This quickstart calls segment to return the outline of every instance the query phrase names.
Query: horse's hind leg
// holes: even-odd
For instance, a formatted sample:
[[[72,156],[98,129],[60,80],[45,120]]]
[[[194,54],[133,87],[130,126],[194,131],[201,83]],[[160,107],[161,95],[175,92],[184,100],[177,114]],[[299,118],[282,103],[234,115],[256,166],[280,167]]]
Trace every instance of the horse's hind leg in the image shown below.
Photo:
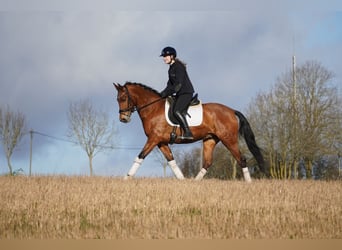
[[[177,179],[183,180],[184,179],[184,175],[183,174],[179,168],[175,160],[174,159],[173,155],[171,150],[167,144],[159,144],[158,146],[161,151],[167,160],[170,167]]]
[[[213,151],[215,147],[218,142],[218,140],[214,138],[209,138],[211,139],[203,140],[203,165],[200,171],[195,178],[195,180],[202,180],[204,176],[207,172],[207,169],[212,165],[213,159]]]
[[[222,143],[226,146],[238,163],[241,168],[246,182],[251,182],[251,179],[249,171],[246,163],[246,159],[241,153],[239,149],[238,143],[238,139],[232,139],[228,140],[222,140]]]

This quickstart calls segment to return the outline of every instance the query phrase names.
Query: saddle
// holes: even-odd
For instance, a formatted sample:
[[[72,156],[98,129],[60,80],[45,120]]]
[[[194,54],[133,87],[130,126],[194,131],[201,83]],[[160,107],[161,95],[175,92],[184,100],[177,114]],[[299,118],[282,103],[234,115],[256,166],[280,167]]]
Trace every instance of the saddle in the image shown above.
[[[173,124],[171,125],[179,125],[179,124],[178,120],[174,117],[173,113],[175,98],[174,96],[170,96],[166,99],[169,105],[169,107],[167,113],[168,118]],[[187,108],[187,114],[186,114],[190,119],[191,117],[189,110],[190,107],[199,105],[201,103],[199,99],[198,98],[198,94],[196,93],[192,98],[188,107]],[[191,126],[191,123],[188,124]]]

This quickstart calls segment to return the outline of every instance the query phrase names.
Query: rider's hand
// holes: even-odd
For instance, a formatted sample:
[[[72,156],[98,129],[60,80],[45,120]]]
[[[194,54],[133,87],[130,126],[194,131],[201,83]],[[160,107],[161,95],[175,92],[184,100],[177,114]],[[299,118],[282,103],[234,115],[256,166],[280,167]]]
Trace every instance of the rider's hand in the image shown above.
[[[160,94],[162,98],[166,98],[168,96],[166,92],[164,91],[163,90]]]

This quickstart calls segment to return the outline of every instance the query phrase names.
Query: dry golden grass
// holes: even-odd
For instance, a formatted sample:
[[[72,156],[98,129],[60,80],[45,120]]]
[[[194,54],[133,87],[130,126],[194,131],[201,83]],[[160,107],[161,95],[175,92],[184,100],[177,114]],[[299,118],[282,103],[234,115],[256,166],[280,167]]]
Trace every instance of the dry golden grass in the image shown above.
[[[178,181],[174,179],[166,179],[150,178],[125,181],[116,178],[96,177],[59,177],[0,177],[0,196],[1,200],[0,221],[0,239],[78,239],[93,238],[116,239],[277,239],[325,239],[342,238],[342,183],[338,181],[331,182],[311,181],[274,181],[266,180],[254,181],[251,185],[241,181],[205,180],[199,183],[192,180]]]

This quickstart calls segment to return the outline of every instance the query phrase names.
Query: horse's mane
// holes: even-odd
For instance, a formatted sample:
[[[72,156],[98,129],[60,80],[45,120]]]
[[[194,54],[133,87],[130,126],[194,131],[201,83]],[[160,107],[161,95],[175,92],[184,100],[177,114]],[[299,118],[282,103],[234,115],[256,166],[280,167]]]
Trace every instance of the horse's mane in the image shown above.
[[[125,85],[132,85],[139,86],[146,90],[150,91],[158,95],[159,97],[160,95],[160,93],[156,90],[148,86],[141,83],[131,82],[126,82]]]

